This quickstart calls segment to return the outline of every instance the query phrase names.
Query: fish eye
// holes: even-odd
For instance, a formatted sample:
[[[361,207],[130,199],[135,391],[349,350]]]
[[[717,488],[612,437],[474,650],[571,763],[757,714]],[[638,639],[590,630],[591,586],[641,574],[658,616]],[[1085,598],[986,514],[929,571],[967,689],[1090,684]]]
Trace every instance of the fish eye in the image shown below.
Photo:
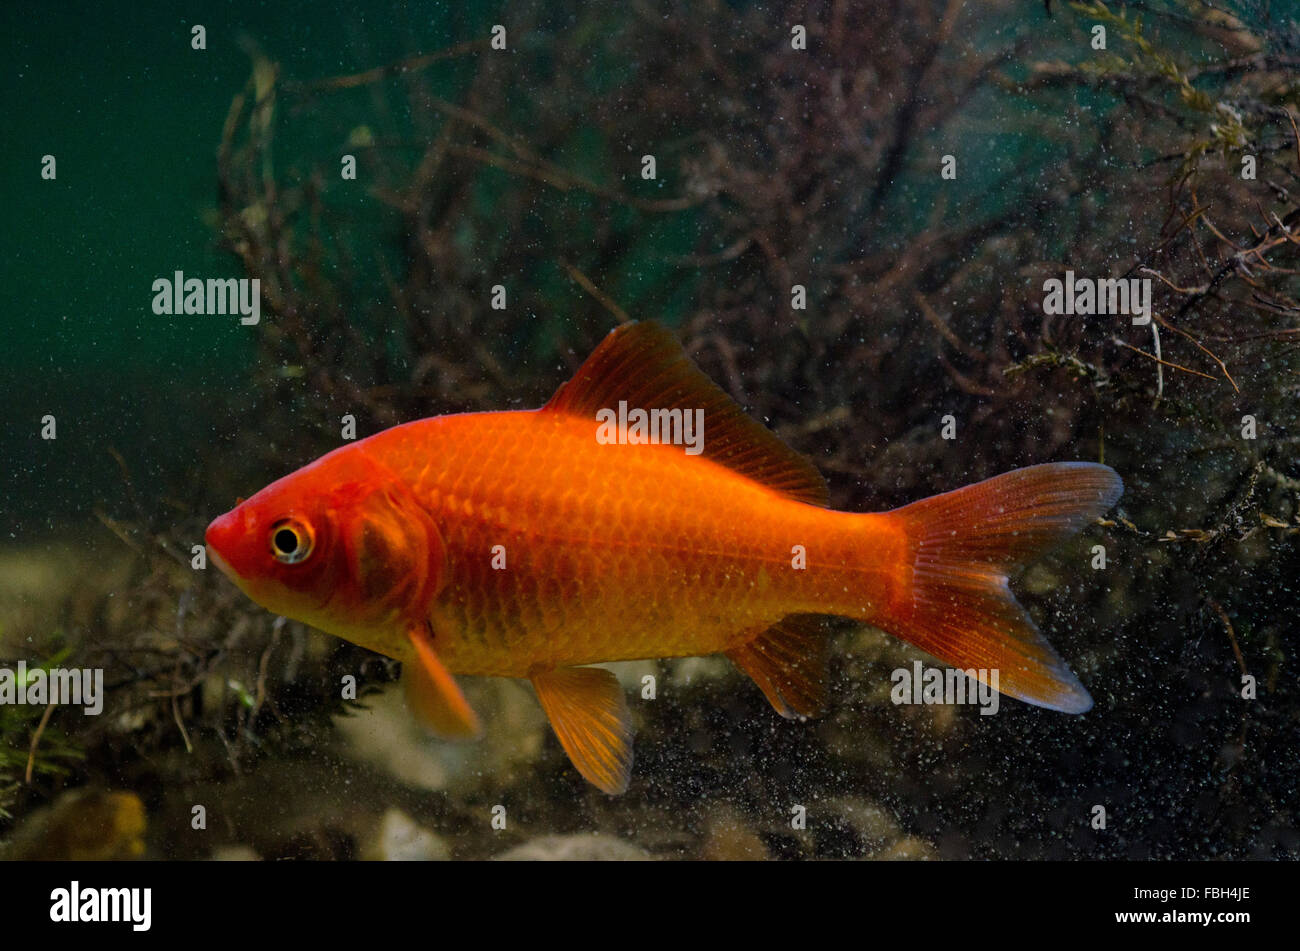
[[[292,519],[284,519],[272,526],[270,536],[272,554],[280,562],[290,564],[301,562],[310,555],[313,547],[313,536],[307,525]]]

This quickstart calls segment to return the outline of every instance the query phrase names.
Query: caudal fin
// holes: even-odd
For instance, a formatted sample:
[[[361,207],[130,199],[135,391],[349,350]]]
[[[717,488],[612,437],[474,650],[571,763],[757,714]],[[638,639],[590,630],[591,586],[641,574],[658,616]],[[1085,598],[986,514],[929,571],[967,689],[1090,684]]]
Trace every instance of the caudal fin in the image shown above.
[[[1023,701],[1063,712],[1084,713],[1093,705],[1087,691],[1038,631],[1009,588],[1008,577],[1112,507],[1124,491],[1120,477],[1107,466],[1088,463],[1056,463],[1019,469],[961,489],[919,501],[890,512],[904,523],[910,543],[911,578],[879,626],[959,669],[998,670],[998,690]]]

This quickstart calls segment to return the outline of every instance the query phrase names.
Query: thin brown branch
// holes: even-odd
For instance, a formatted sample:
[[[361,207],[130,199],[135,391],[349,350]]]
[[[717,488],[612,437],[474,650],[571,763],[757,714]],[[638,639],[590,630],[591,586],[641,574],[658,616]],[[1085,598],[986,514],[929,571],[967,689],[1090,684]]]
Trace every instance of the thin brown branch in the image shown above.
[[[41,738],[47,726],[55,706],[54,702],[49,702],[32,737],[25,773],[25,783],[30,785],[33,777],[36,753]]]
[[[1160,365],[1165,366],[1213,381],[1219,379],[1208,374],[1166,361],[1136,347],[1116,337],[1111,337],[1113,342],[1145,357]]]

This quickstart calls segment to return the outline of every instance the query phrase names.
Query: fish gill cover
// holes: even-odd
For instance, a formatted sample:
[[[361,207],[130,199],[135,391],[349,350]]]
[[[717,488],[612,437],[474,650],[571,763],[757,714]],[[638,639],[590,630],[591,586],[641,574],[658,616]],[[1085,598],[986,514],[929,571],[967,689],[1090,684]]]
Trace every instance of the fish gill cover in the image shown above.
[[[1300,539],[1300,286],[1300,28],[1280,3],[1165,0],[1130,4],[981,2],[584,4],[559,2],[378,5],[327,13],[313,4],[232,4],[184,18],[147,4],[126,23],[102,10],[5,11],[9,135],[5,286],[23,291],[8,306],[4,446],[7,522],[0,559],[0,796],[0,837],[7,858],[401,857],[910,858],[1297,858],[1297,544]],[[583,781],[523,681],[469,677],[460,683],[484,730],[474,745],[431,740],[412,721],[394,681],[421,653],[393,659],[263,609],[223,576],[203,540],[209,522],[281,476],[401,423],[457,412],[541,407],[615,326],[652,319],[667,327],[703,375],[827,478],[832,510],[878,513],[1040,462],[1103,462],[1123,477],[1123,498],[1010,581],[1016,598],[1093,700],[1080,717],[1023,704],[948,676],[944,664],[875,627],[823,620],[825,713],[812,719],[778,717],[762,690],[721,656],[643,660],[614,666],[637,736],[627,792],[611,797]],[[291,563],[310,547],[296,521],[274,550]],[[367,549],[383,586],[394,546]]]

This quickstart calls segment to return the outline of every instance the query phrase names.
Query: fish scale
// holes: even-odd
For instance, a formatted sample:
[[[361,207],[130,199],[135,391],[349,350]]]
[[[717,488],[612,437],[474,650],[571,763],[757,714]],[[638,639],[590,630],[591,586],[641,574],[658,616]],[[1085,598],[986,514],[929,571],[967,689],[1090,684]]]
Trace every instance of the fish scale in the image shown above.
[[[792,569],[792,545],[824,538],[828,512],[789,500],[720,466],[686,455],[679,446],[600,445],[596,440],[594,421],[516,412],[451,416],[408,424],[375,438],[367,450],[400,477],[410,477],[412,494],[427,501],[446,545],[449,578],[431,613],[439,654],[454,672],[523,677],[535,666],[704,654],[724,651],[739,634],[772,625],[788,612],[821,606],[834,582],[828,571]],[[407,462],[413,442],[438,460],[417,468]],[[506,547],[506,570],[491,568],[492,546]],[[867,571],[856,559],[845,559],[841,570],[857,578]],[[759,586],[760,568],[766,571],[767,584]]]

